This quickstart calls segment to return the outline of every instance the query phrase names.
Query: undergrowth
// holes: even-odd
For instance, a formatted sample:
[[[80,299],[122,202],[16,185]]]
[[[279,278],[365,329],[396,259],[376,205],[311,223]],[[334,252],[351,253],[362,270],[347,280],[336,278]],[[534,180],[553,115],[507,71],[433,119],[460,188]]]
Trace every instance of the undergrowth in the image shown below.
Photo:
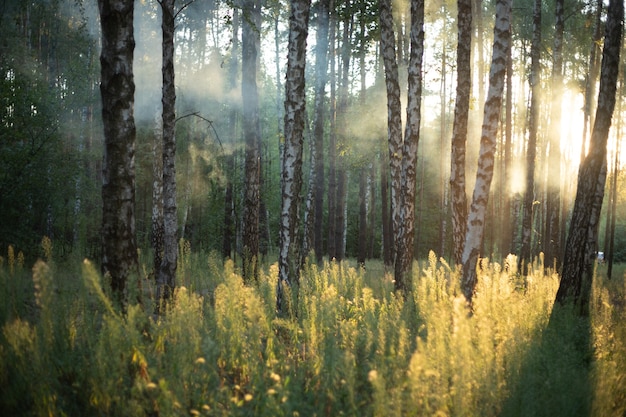
[[[0,306],[0,415],[43,416],[167,416],[190,415],[223,416],[549,416],[623,416],[626,411],[626,328],[624,324],[624,278],[611,281],[596,276],[590,319],[579,319],[567,311],[551,312],[559,278],[537,263],[528,277],[521,280],[512,257],[499,264],[482,260],[474,307],[470,314],[459,288],[459,273],[432,253],[428,259],[414,265],[412,296],[405,299],[394,294],[392,278],[381,265],[371,262],[366,271],[346,263],[306,264],[298,287],[291,292],[291,317],[278,317],[274,311],[277,265],[262,268],[256,285],[246,287],[234,263],[196,252],[182,244],[178,275],[179,288],[164,317],[153,316],[153,285],[144,278],[131,287],[143,297],[143,304],[130,304],[123,314],[111,300],[110,291],[91,262],[56,265],[49,251],[29,270],[13,251],[0,260],[0,291],[4,292]]]

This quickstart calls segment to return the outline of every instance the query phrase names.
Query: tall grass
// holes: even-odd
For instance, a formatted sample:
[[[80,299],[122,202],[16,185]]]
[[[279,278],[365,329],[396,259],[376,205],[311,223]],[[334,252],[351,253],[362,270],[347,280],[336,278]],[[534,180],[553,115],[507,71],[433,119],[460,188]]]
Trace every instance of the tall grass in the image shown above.
[[[530,275],[522,280],[515,269],[516,259],[507,259],[502,265],[482,260],[473,312],[468,311],[459,287],[459,273],[434,255],[414,266],[414,290],[406,300],[393,294],[393,281],[380,264],[370,263],[366,271],[346,263],[306,264],[300,284],[289,296],[292,309],[289,317],[275,315],[275,288],[278,272],[275,264],[262,269],[257,285],[245,286],[234,263],[220,261],[216,256],[196,253],[182,243],[176,297],[164,316],[155,317],[150,299],[153,287],[141,277],[144,303],[130,305],[123,314],[111,301],[109,289],[91,263],[57,265],[50,255],[29,270],[11,253],[0,262],[0,285],[4,293],[0,309],[0,415],[223,416],[429,416],[564,415],[623,416],[626,411],[626,328],[623,324],[625,283],[623,278],[608,281],[597,274],[590,319],[579,319],[566,311],[551,312],[559,277],[544,273],[541,263],[534,265]]]

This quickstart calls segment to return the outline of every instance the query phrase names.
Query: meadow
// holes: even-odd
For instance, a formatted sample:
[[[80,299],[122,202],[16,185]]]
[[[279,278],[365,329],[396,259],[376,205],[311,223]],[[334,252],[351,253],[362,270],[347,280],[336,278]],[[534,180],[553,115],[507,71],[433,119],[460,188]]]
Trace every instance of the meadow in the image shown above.
[[[153,287],[147,277],[150,255],[141,254],[142,274],[131,286],[131,300],[142,298],[143,303],[131,302],[123,314],[113,302],[108,286],[91,261],[55,261],[50,240],[43,240],[42,259],[31,268],[12,248],[0,260],[0,416],[503,416],[626,416],[626,286],[622,269],[611,282],[602,276],[603,265],[596,270],[590,318],[578,318],[565,308],[552,309],[559,276],[545,271],[539,258],[526,279],[519,276],[514,256],[499,263],[482,260],[474,308],[470,315],[460,290],[458,272],[433,254],[414,265],[412,295],[405,300],[393,293],[393,282],[381,264],[371,261],[364,270],[349,262],[305,266],[299,287],[292,290],[289,316],[276,316],[275,305],[276,264],[264,265],[257,284],[245,287],[236,265],[211,254],[195,252],[181,244],[176,297],[164,316],[153,316]]]

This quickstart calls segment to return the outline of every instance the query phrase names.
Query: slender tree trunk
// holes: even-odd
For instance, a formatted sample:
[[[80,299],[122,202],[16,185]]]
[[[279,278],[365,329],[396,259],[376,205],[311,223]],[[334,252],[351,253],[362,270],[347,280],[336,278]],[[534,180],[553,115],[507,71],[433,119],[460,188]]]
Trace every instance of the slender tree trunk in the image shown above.
[[[235,154],[232,147],[225,156],[224,168],[226,172],[226,181],[224,203],[224,213],[223,230],[222,253],[222,258],[230,258],[233,253],[233,245],[235,233],[235,209],[232,178],[235,174]],[[231,53],[229,65],[228,84],[230,91],[234,91],[237,87],[237,75],[239,71],[239,33],[240,21],[239,8],[234,7],[232,21],[232,40]],[[231,100],[228,114],[229,128],[229,136],[231,140],[237,136],[238,112],[236,105]]]
[[[607,278],[611,280],[614,258],[615,236],[616,221],[617,215],[616,213],[618,196],[617,189],[617,181],[620,171],[619,164],[620,160],[619,155],[620,142],[618,139],[617,144],[617,148],[615,157],[611,188],[613,191],[612,199],[610,200],[611,208],[610,224],[608,228],[608,233],[606,238],[608,241],[608,247],[604,254],[608,265],[607,268]],[[617,122],[621,124],[621,121]]]
[[[163,38],[162,45],[162,77],[163,81],[162,92],[163,174],[163,224],[164,228],[163,251],[163,257],[157,275],[157,298],[161,303],[171,299],[176,283],[176,276],[178,249],[177,230],[178,232],[176,198],[176,180],[175,157],[176,146],[175,133],[175,104],[176,98],[174,76],[174,6],[175,0],[161,0],[162,20],[162,34]]]
[[[467,218],[467,202],[465,172],[466,148],[471,90],[471,64],[472,0],[457,0],[458,15],[457,20],[458,33],[457,52],[457,76],[456,97],[451,150],[450,192],[452,212],[453,254],[454,262],[459,266],[462,262],[462,257]]]
[[[485,104],[479,156],[475,187],[468,217],[466,236],[462,260],[463,272],[461,288],[467,300],[471,304],[477,280],[477,263],[481,248],[484,233],[485,213],[487,208],[491,183],[493,176],[497,135],[501,111],[501,107],[507,63],[507,53],[509,46],[511,34],[510,30],[511,0],[498,0],[496,4],[496,15],[494,29],[494,38],[492,62],[489,78],[489,90]]]
[[[531,46],[531,67],[529,80],[531,99],[530,104],[529,127],[526,155],[526,185],[523,203],[522,236],[522,242],[519,261],[519,271],[524,275],[528,274],[529,263],[532,262],[531,245],[533,225],[533,216],[535,196],[534,190],[535,186],[535,170],[537,141],[539,118],[540,70],[541,26],[541,0],[535,0],[533,11],[533,34]]]
[[[383,151],[380,158],[381,162],[380,175],[381,199],[382,234],[383,252],[383,259],[385,267],[390,267],[393,265],[394,255],[394,249],[392,233],[392,220],[389,212],[390,198],[388,191],[389,183],[389,162],[387,157]]]
[[[350,61],[352,49],[352,44],[353,16],[346,12],[343,24],[343,29],[341,53],[341,80],[338,99],[337,113],[338,125],[338,147],[345,146],[347,139],[347,116],[349,96],[349,79]],[[336,156],[337,160],[336,171],[336,196],[335,201],[336,205],[335,224],[335,258],[339,261],[343,260],[345,256],[346,219],[345,217],[347,197],[347,185],[346,164],[344,155],[341,153]],[[348,1],[345,6],[347,8],[351,7]]]
[[[336,191],[337,185],[336,162],[337,128],[336,78],[336,33],[337,29],[336,12],[331,9],[329,27],[330,62],[330,72],[331,76],[330,85],[330,103],[329,126],[328,157],[328,229],[327,248],[329,259],[332,260],[336,258],[335,229],[336,231]]]
[[[303,139],[305,116],[305,80],[306,46],[310,7],[310,0],[292,0],[289,27],[288,56],[285,95],[285,141],[282,170],[281,193],[282,197],[281,202],[280,244],[279,253],[279,277],[277,287],[277,311],[285,313],[287,307],[284,302],[284,287],[298,282],[299,267],[297,263],[298,257],[295,237],[298,229],[298,218],[300,202],[300,194],[302,186],[302,163]]]
[[[402,154],[402,175],[401,188],[402,208],[400,232],[398,238],[400,248],[396,257],[395,280],[395,289],[406,295],[412,290],[411,271],[414,254],[415,236],[415,207],[417,152],[419,140],[421,119],[422,73],[422,65],[424,46],[424,0],[411,0],[411,7],[410,54],[408,70],[408,91],[406,125]]]
[[[317,262],[321,263],[323,255],[323,231],[324,173],[324,136],[325,112],[326,107],[325,98],[328,70],[329,17],[330,5],[334,5],[334,0],[323,0],[318,3],[318,26],[316,36],[316,77],[314,111],[314,125],[313,130],[315,158],[314,205],[314,249]]]
[[[505,118],[505,138],[503,153],[504,160],[503,179],[504,185],[502,217],[501,251],[503,256],[513,253],[513,231],[511,213],[511,203],[512,195],[511,186],[512,177],[511,173],[512,157],[512,136],[513,124],[512,111],[513,107],[512,98],[512,60],[511,45],[509,42],[509,47],[507,51],[506,89]]]
[[[402,155],[402,129],[401,110],[400,89],[398,77],[398,67],[396,58],[395,39],[393,28],[393,20],[390,0],[381,0],[380,7],[381,49],[385,70],[387,105],[388,147],[389,163],[389,171],[391,182],[391,234],[394,245],[394,257],[398,258],[398,239],[401,220],[401,191]]]
[[[156,280],[163,256],[164,239],[163,220],[163,145],[162,120],[162,114],[157,113],[155,119],[155,125],[152,149],[153,163],[152,211],[151,220],[151,244],[154,254],[154,275]]]
[[[259,20],[255,16],[261,12],[258,0],[244,0],[242,22],[242,87],[243,109],[243,129],[245,145],[245,174],[243,218],[243,251],[242,256],[244,281],[249,282],[256,280],[258,271],[259,237],[260,183],[260,162],[258,122],[259,117],[258,94],[256,79],[257,73],[257,44],[256,39],[259,35],[258,29],[253,23]]]
[[[98,0],[102,34],[101,67],[101,91],[105,146],[104,150],[102,196],[103,201],[102,236],[102,272],[109,276],[112,288],[118,299],[124,303],[126,285],[129,274],[137,272],[138,262],[135,226],[135,171],[134,160],[136,131],[133,112],[135,84],[133,78],[133,56],[135,44],[133,32],[133,18],[134,4],[133,0]]]
[[[589,57],[588,70],[585,88],[584,117],[583,136],[580,161],[584,160],[588,146],[588,131],[594,127],[594,122],[592,118],[596,82],[598,74],[599,62],[599,54],[602,29],[602,22],[603,0],[597,0],[594,31]]]
[[[575,305],[582,316],[588,315],[588,306],[591,289],[595,251],[595,240],[606,178],[606,147],[614,109],[618,74],[619,70],[624,11],[623,0],[610,0],[607,13],[606,32],[602,59],[600,83],[595,121],[591,137],[589,153],[582,163],[579,171],[577,192],[564,255],[564,265],[560,284],[555,301],[562,304],[570,303]]]
[[[560,210],[561,160],[560,142],[563,88],[563,57],[562,53],[564,32],[564,0],[556,0],[555,7],[555,26],[552,77],[552,97],[550,119],[551,132],[549,144],[548,167],[546,229],[544,249],[546,262],[558,272],[560,266],[561,251],[560,230]]]

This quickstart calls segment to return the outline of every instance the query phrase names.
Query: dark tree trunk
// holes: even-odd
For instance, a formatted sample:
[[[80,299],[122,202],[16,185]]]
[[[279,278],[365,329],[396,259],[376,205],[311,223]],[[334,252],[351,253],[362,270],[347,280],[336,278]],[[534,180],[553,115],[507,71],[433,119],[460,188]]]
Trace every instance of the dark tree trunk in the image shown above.
[[[561,250],[560,229],[560,202],[561,171],[560,130],[562,112],[561,109],[563,92],[563,57],[562,53],[564,32],[564,0],[556,0],[555,7],[555,26],[553,60],[552,77],[552,95],[550,119],[550,135],[548,161],[548,171],[546,221],[546,231],[544,241],[544,248],[545,258],[548,265],[558,271],[560,267]]]
[[[578,174],[578,185],[563,262],[563,270],[560,284],[555,301],[562,304],[570,303],[576,306],[578,313],[584,316],[588,315],[588,308],[595,256],[595,240],[606,178],[606,146],[615,104],[616,88],[619,69],[624,12],[623,0],[610,0],[607,14],[606,31],[602,58],[600,83],[595,121],[591,136],[589,153],[582,163]]]
[[[101,83],[102,113],[105,145],[103,163],[103,178],[102,191],[103,207],[102,230],[102,272],[109,276],[112,288],[119,300],[124,302],[124,294],[129,274],[137,272],[138,260],[135,227],[135,170],[134,161],[136,132],[133,112],[135,84],[133,78],[133,56],[135,44],[133,32],[133,22],[134,0],[98,0],[102,34],[101,67]]]
[[[242,87],[243,109],[243,130],[245,145],[245,174],[243,218],[243,249],[242,257],[244,282],[256,281],[258,270],[259,238],[260,186],[260,159],[258,131],[259,121],[258,93],[256,80],[257,72],[257,37],[261,35],[254,23],[259,20],[255,17],[261,12],[258,0],[245,0],[243,5],[242,28]]]
[[[228,154],[224,158],[224,168],[226,172],[226,181],[224,203],[223,237],[222,244],[222,254],[223,258],[230,258],[233,254],[233,243],[235,239],[235,209],[232,178],[235,174],[235,155],[231,147]],[[235,90],[237,86],[239,66],[239,52],[240,48],[239,37],[240,18],[238,7],[233,7],[232,28],[233,32],[232,39],[231,54],[229,66],[228,85],[231,91]],[[237,136],[237,129],[239,112],[235,103],[229,102],[230,107],[228,115],[229,133],[229,140],[232,142]]]
[[[526,155],[526,184],[523,202],[522,235],[522,242],[519,261],[519,271],[524,275],[528,275],[529,265],[532,261],[531,246],[535,195],[534,191],[535,185],[535,173],[536,155],[539,114],[540,72],[541,23],[541,0],[535,0],[533,11],[533,33],[531,45],[531,65],[529,81],[531,98],[530,104],[529,127]]]
[[[327,250],[330,261],[336,258],[335,232],[336,226],[336,191],[337,185],[336,162],[337,129],[336,82],[336,36],[337,26],[336,15],[333,10],[330,14],[329,32],[330,58],[330,72],[331,76],[330,85],[330,103],[329,126],[328,157],[328,211]]]
[[[314,218],[313,222],[314,232],[314,250],[317,262],[321,263],[323,255],[323,229],[324,175],[324,130],[326,105],[325,100],[325,91],[327,82],[328,68],[329,16],[330,4],[334,4],[334,0],[323,0],[318,3],[318,26],[316,36],[316,76],[314,112],[315,113],[313,130],[315,158],[314,180]]]
[[[457,21],[458,31],[457,56],[457,80],[455,110],[451,148],[451,163],[450,186],[452,214],[453,254],[454,263],[461,265],[467,218],[467,203],[465,171],[466,147],[471,90],[471,56],[472,22],[472,7],[471,0],[457,0],[458,17]]]
[[[157,275],[157,300],[165,302],[171,298],[176,284],[176,277],[178,246],[177,233],[178,229],[176,199],[176,180],[175,157],[176,146],[175,133],[175,104],[176,98],[174,76],[174,6],[175,0],[163,0],[160,2],[162,13],[162,78],[163,82],[162,89],[162,108],[163,156],[163,192],[164,246],[163,257]]]
[[[153,160],[153,176],[152,199],[151,234],[151,245],[153,252],[154,277],[156,278],[163,258],[164,237],[163,222],[163,139],[162,126],[162,114],[157,114],[157,120],[155,120],[155,125],[152,152]]]

